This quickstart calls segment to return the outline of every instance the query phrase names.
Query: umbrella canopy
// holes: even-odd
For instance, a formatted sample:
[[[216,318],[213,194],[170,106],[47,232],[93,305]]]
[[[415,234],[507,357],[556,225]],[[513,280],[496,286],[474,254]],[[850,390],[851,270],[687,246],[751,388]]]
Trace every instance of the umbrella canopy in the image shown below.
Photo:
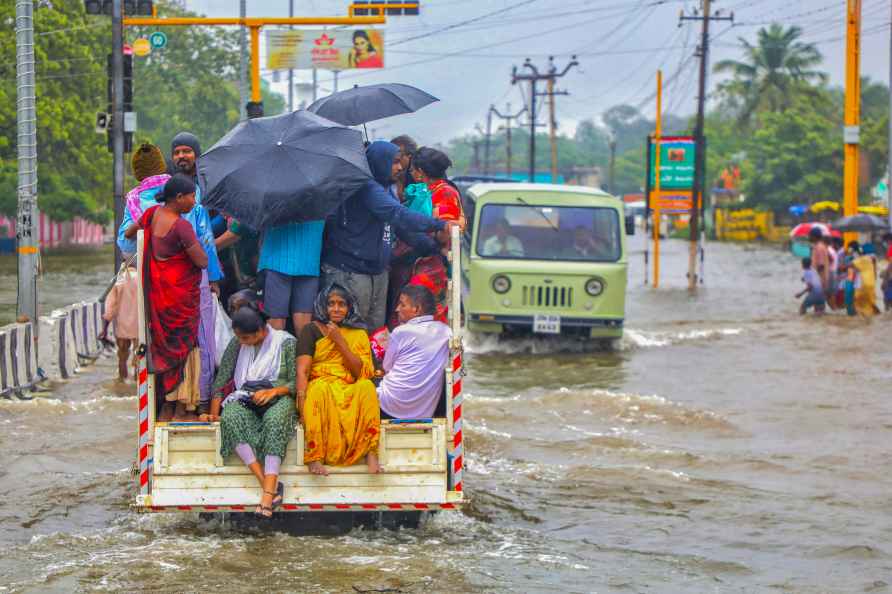
[[[372,121],[397,115],[415,112],[431,103],[439,101],[436,97],[409,85],[393,83],[356,87],[327,96],[316,101],[309,106],[308,110],[337,123],[349,126],[364,124]]]
[[[793,228],[790,233],[790,238],[802,238],[807,239],[812,229],[816,228],[821,230],[822,235],[829,236],[831,233],[830,229],[826,224],[820,223],[801,223]]]
[[[858,214],[848,217],[844,217],[833,222],[833,228],[842,232],[867,232],[888,230],[889,226],[886,221],[876,216],[868,214]]]
[[[273,117],[250,119],[238,124],[198,160],[198,176],[204,192],[202,202],[207,208],[218,209],[256,230],[288,223],[323,219],[371,179],[361,134],[306,111],[297,111]]]

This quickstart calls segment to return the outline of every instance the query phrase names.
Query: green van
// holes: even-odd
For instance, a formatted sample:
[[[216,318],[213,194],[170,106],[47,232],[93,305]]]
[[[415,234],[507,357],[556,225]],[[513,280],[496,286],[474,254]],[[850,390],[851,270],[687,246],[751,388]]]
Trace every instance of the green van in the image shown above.
[[[627,278],[626,226],[622,202],[599,189],[576,186],[518,183],[477,183],[464,190],[465,213],[468,220],[462,266],[464,281],[463,305],[468,329],[475,332],[510,334],[558,334],[598,339],[619,339],[623,332]]]

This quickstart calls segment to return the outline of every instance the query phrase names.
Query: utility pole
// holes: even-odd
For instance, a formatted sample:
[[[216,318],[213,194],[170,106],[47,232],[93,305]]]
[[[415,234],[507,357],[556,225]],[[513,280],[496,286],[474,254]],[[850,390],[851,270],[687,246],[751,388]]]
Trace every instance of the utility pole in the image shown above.
[[[552,105],[552,137],[554,137],[554,118],[553,113],[554,81],[558,78],[562,78],[573,67],[579,64],[574,55],[560,74],[555,66],[553,56],[549,58],[549,68],[547,72],[541,73],[528,57],[522,66],[530,70],[530,74],[518,74],[516,65],[512,70],[512,85],[520,81],[530,81],[530,100],[529,104],[530,116],[530,144],[529,167],[529,180],[532,184],[535,180],[536,161],[535,144],[536,128],[537,124],[536,101],[540,95],[537,91],[537,81],[549,81],[549,92],[544,95],[551,97]],[[553,141],[552,175],[554,176],[556,167],[554,164],[556,160],[554,140]]]
[[[892,227],[892,30],[890,30],[890,76],[889,80],[890,90],[890,111],[888,137],[888,161],[887,165],[888,169],[887,186],[887,207],[889,211],[888,218],[889,216],[890,227]]]
[[[18,177],[16,239],[18,272],[17,305],[17,317],[20,321],[26,318],[34,323],[35,333],[38,326],[38,313],[37,282],[39,238],[35,234],[34,222],[37,218],[37,138],[33,12],[33,0],[17,0],[15,23],[16,45]]]
[[[294,112],[294,90],[293,69],[289,68],[288,73],[288,108],[289,112]],[[289,18],[293,18],[294,14],[294,0],[289,0]],[[293,29],[293,26],[288,27]]]
[[[480,165],[479,152],[480,144],[479,140],[475,137],[472,141],[473,155],[471,169],[473,173],[479,173],[480,169]]]
[[[611,131],[610,135],[609,144],[610,155],[609,164],[609,192],[614,195],[616,194],[615,181],[615,163],[617,143],[615,132]]]
[[[506,173],[509,178],[512,174],[512,121],[516,119],[527,110],[526,106],[515,114],[511,114],[511,106],[510,102],[506,104],[506,115],[501,113],[493,106],[490,108],[490,112],[501,119],[505,120],[505,125],[498,128],[506,130]]]
[[[487,113],[486,126],[485,130],[482,130],[477,124],[476,128],[484,137],[483,175],[488,176],[490,173],[490,157],[492,126],[492,118],[494,107],[491,105]]]
[[[333,74],[333,93],[337,93],[338,91],[338,85],[339,71],[334,69]]]
[[[240,120],[244,121],[247,117],[248,89],[248,46],[247,29],[244,25],[240,25],[240,33],[239,44],[240,50],[239,73],[239,85],[240,103],[239,108],[240,116]],[[245,20],[247,11],[246,8],[246,0],[240,0],[240,19]]]
[[[844,216],[855,216],[858,211],[859,166],[860,118],[860,48],[862,0],[847,0],[847,20],[845,87],[844,128],[844,189],[843,210]],[[856,233],[845,233],[844,238],[846,246],[858,237]]]
[[[699,247],[700,225],[700,210],[703,203],[705,180],[706,147],[704,133],[705,107],[708,67],[709,45],[709,27],[710,21],[733,21],[733,13],[726,17],[721,15],[719,10],[715,15],[711,15],[711,0],[702,0],[702,15],[695,13],[691,16],[686,16],[682,13],[680,17],[680,21],[693,20],[698,20],[702,22],[701,37],[701,43],[699,48],[700,66],[698,93],[698,108],[695,129],[695,166],[689,229],[690,241],[688,281],[689,290],[696,290],[698,277],[696,269]]]
[[[124,105],[123,4],[123,0],[114,0],[112,8],[112,96],[113,172],[113,185],[115,230],[119,229],[123,221],[124,201],[124,178],[125,174],[124,153],[125,144]],[[116,274],[119,269],[123,260],[120,250],[116,243],[114,265]]]

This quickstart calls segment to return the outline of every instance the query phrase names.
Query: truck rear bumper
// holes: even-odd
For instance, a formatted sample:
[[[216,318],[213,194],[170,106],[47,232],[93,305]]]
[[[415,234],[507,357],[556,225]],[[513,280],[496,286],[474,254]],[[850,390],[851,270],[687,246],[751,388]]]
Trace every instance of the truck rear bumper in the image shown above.
[[[397,503],[375,504],[283,504],[275,512],[390,512],[423,511],[460,510],[463,504],[463,500],[460,495],[454,502],[436,503]],[[164,513],[187,512],[209,513],[218,512],[249,513],[254,511],[256,505],[181,505],[159,506],[152,505],[149,497],[148,501],[138,498],[135,504],[130,507],[136,511],[142,513]]]

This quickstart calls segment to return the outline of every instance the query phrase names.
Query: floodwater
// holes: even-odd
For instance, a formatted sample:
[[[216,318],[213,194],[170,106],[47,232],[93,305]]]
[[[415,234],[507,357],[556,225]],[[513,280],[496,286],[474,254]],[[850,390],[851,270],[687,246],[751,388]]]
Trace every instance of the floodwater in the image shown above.
[[[384,531],[356,530],[341,536],[298,536],[241,529],[185,514],[138,515],[129,511],[136,438],[134,387],[116,388],[109,359],[33,402],[0,401],[0,591],[184,591],[639,592],[892,592],[892,477],[889,460],[892,425],[887,317],[866,321],[831,315],[821,319],[797,316],[798,264],[787,254],[774,249],[708,244],[705,287],[694,298],[685,291],[686,245],[664,242],[663,287],[657,291],[644,287],[640,235],[631,265],[626,337],[616,352],[582,352],[578,345],[533,341],[506,344],[476,337],[468,339],[465,418],[467,461],[465,484],[472,503],[464,513],[441,513],[416,530]],[[106,262],[79,258],[77,275],[48,263],[44,297],[58,305],[90,295],[108,274]]]

